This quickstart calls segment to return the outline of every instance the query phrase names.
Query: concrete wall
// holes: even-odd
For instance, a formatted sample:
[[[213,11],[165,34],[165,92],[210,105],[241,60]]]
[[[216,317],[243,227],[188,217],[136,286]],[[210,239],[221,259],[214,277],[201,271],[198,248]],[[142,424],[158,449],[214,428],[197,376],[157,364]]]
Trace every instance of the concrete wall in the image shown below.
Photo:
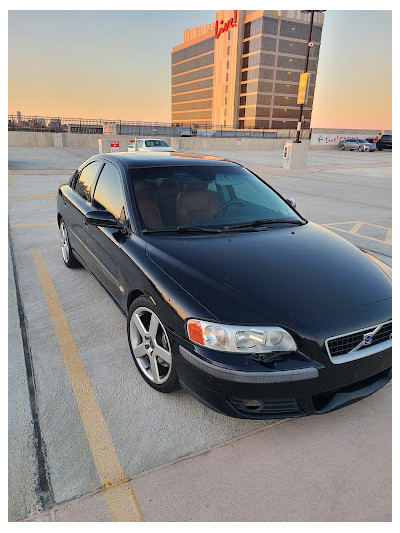
[[[284,144],[289,140],[294,140],[297,130],[277,130],[277,139],[246,138],[243,131],[243,137],[233,138],[193,137],[177,137],[155,136],[157,138],[164,140],[176,149],[196,151],[219,150],[283,150]],[[99,148],[98,139],[111,140],[120,140],[122,148],[130,138],[134,138],[134,135],[111,136],[107,135],[38,132],[8,131],[8,146],[55,147],[86,148]],[[343,135],[359,137],[374,136],[383,131],[376,130],[353,130],[317,129],[313,128],[312,134],[334,134],[339,133]],[[303,142],[309,144],[310,150],[332,150],[337,149],[337,145],[311,145],[309,139],[309,131],[303,131],[302,136]],[[385,133],[391,134],[391,130],[386,130]]]
[[[49,147],[54,146],[53,132],[46,132],[8,131],[8,146],[19,146],[42,147]]]
[[[40,132],[8,131],[8,146],[51,147],[61,147],[59,146],[74,148],[98,148],[98,139],[103,139],[108,141],[113,140],[118,140],[126,142],[130,139],[134,139],[135,135],[127,135],[113,136],[107,135],[85,134]],[[171,137],[159,136],[154,137],[164,140],[169,143]],[[62,145],[60,141],[61,137]]]
[[[252,150],[256,151],[263,150],[282,150],[287,139],[268,139],[246,138],[224,138],[188,137],[175,137],[171,138],[170,145],[176,149],[196,151],[219,150],[230,150],[241,151]]]

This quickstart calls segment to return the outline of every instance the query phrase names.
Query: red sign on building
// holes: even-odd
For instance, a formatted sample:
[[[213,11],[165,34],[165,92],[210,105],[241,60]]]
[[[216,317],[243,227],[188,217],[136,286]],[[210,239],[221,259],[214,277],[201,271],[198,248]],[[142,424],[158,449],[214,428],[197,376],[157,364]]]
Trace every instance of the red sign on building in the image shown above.
[[[217,39],[220,35],[220,34],[237,25],[237,15],[238,11],[234,9],[234,16],[231,18],[226,22],[223,21],[225,20],[219,20],[221,21],[216,20],[215,25],[215,38]]]
[[[110,151],[113,152],[119,152],[119,141],[110,141]]]

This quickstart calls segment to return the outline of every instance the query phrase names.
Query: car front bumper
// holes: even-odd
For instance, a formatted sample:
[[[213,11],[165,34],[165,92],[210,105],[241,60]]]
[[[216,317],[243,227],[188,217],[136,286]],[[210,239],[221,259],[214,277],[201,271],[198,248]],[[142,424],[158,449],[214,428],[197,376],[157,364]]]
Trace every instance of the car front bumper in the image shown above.
[[[276,363],[274,367],[255,372],[249,370],[247,363],[248,358],[242,355],[242,368],[213,361],[212,356],[215,352],[194,345],[169,331],[176,368],[182,387],[207,407],[229,416],[239,418],[266,419],[296,417],[326,413],[355,402],[375,392],[391,380],[391,347],[348,363],[322,365],[305,357],[293,362],[293,369],[284,363]]]

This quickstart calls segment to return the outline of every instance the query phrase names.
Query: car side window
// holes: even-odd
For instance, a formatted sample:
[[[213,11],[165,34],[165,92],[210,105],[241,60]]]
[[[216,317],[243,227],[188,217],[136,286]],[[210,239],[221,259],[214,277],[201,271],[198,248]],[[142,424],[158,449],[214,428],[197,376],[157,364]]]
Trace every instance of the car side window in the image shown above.
[[[96,209],[109,211],[112,214],[119,220],[124,217],[123,212],[124,206],[123,193],[118,171],[114,165],[110,163],[106,163],[98,179],[94,193],[93,205]]]
[[[80,173],[75,183],[75,190],[82,198],[90,203],[91,199],[92,188],[98,171],[103,163],[100,161],[96,161],[87,165]]]

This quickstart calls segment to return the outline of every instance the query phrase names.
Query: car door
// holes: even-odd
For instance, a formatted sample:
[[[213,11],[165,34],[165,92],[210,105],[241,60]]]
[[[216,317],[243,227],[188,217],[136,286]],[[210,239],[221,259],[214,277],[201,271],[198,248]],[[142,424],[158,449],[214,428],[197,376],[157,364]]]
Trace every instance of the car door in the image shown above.
[[[67,227],[70,243],[72,247],[88,266],[88,256],[86,250],[84,224],[85,214],[91,210],[91,201],[94,184],[99,171],[104,163],[100,160],[93,161],[78,171],[71,181],[71,188],[63,191],[64,192],[62,200],[64,204],[63,209],[63,217]]]
[[[91,262],[95,270],[95,274],[104,286],[117,302],[121,304],[121,300],[123,289],[119,280],[119,263],[118,259],[120,244],[124,237],[124,233],[120,229],[112,228],[107,228],[88,224],[85,228],[87,236],[87,241],[88,251],[91,256]],[[94,191],[92,203],[92,211],[105,210],[111,213],[117,220],[123,224],[126,222],[126,209],[119,168],[111,162],[107,161],[99,174]]]

